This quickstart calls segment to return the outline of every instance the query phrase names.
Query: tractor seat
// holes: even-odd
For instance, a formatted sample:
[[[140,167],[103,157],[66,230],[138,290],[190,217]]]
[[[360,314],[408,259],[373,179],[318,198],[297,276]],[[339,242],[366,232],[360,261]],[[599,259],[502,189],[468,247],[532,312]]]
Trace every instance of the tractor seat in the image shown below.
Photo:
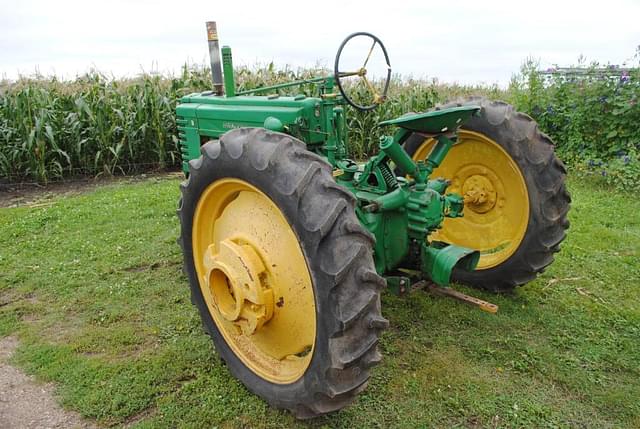
[[[437,110],[416,114],[412,113],[401,116],[397,118],[378,123],[382,126],[394,125],[410,131],[428,134],[439,134],[454,130],[461,125],[468,119],[479,112],[481,108],[480,106],[463,106]]]

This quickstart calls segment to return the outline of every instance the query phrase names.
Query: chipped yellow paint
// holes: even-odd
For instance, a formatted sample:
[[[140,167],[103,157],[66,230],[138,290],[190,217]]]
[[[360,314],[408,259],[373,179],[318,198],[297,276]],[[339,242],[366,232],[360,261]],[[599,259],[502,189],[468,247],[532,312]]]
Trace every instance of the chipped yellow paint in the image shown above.
[[[459,130],[457,143],[453,146],[440,167],[434,170],[432,177],[443,177],[452,181],[449,191],[463,195],[465,203],[464,218],[446,218],[442,228],[432,235],[433,239],[479,250],[481,255],[477,268],[479,270],[495,267],[509,258],[518,248],[524,237],[529,222],[529,201],[526,183],[517,164],[505,150],[494,141],[483,134],[467,130]],[[416,151],[413,156],[413,160],[425,160],[435,143],[435,139],[427,139]]]
[[[226,178],[214,182],[204,190],[195,210],[192,235],[193,255],[201,289],[210,313],[218,329],[233,352],[246,366],[263,379],[279,384],[293,383],[303,375],[311,362],[316,334],[316,312],[312,282],[306,261],[296,235],[282,213],[271,199],[251,184],[235,178]]]

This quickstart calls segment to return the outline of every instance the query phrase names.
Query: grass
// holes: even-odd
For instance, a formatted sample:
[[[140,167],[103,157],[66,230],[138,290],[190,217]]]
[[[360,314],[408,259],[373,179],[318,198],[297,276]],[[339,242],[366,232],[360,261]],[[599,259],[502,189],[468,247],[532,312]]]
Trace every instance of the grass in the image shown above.
[[[509,296],[497,296],[460,288],[501,306],[498,315],[490,315],[445,298],[435,298],[419,292],[403,299],[384,293],[383,312],[392,324],[381,340],[385,361],[375,369],[369,386],[353,406],[331,416],[299,423],[290,414],[272,409],[233,378],[214,351],[189,300],[186,279],[181,271],[181,255],[177,245],[178,223],[174,213],[178,192],[178,179],[155,179],[140,183],[109,185],[80,196],[54,198],[48,206],[0,209],[0,336],[15,335],[22,341],[13,362],[40,379],[57,383],[57,396],[65,406],[105,425],[133,424],[138,427],[494,427],[640,427],[640,235],[640,203],[635,195],[616,192],[591,182],[570,181],[574,202],[570,215],[572,227],[555,264],[537,280]]]

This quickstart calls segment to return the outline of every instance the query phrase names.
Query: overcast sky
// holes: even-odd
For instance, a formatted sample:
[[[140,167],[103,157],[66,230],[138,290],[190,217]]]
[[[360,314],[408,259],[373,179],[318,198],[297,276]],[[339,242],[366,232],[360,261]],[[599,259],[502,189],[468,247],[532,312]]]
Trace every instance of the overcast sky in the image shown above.
[[[445,82],[506,84],[527,57],[539,59],[543,68],[556,64],[566,66],[576,63],[579,56],[604,63],[620,64],[632,58],[640,41],[640,0],[580,1],[545,0],[519,1],[476,0],[470,1],[387,1],[380,2],[316,1],[168,0],[150,1],[0,0],[0,77],[14,78],[19,74],[31,74],[37,69],[44,74],[55,74],[70,78],[93,67],[117,76],[137,74],[141,71],[175,72],[186,61],[202,64],[208,61],[205,20],[217,20],[221,43],[232,46],[236,65],[274,62],[278,65],[307,66],[317,64],[330,66],[340,41],[353,31],[369,31],[380,37],[386,45],[394,72],[407,76],[437,78]]]

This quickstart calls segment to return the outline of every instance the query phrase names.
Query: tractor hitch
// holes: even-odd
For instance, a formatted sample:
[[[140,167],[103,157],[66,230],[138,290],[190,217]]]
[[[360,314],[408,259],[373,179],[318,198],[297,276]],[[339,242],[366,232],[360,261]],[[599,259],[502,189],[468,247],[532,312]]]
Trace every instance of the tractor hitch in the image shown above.
[[[427,280],[420,280],[416,282],[412,282],[410,277],[404,276],[386,276],[387,288],[395,295],[400,296],[404,296],[411,292],[418,290],[423,290],[431,295],[445,297],[453,298],[457,300],[477,307],[481,310],[489,313],[496,314],[499,309],[498,305],[480,299],[466,294],[447,286],[443,287]]]
[[[496,314],[499,308],[496,304],[491,303],[472,296],[465,294],[450,287],[441,287],[432,283],[426,285],[426,291],[433,295],[440,296],[450,297],[465,303],[476,306],[481,310],[489,313]]]

